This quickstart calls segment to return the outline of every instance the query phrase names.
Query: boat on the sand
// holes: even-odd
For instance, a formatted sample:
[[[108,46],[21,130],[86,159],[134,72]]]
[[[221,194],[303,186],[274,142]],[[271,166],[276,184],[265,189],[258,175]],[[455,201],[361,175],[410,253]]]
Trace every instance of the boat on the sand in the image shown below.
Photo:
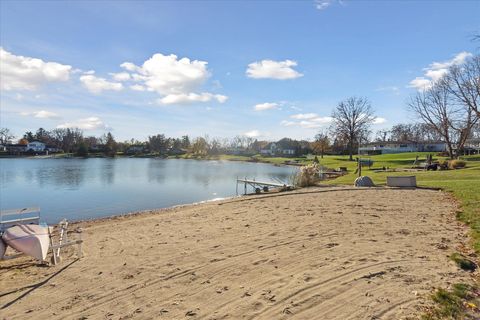
[[[23,225],[17,225],[7,228],[2,235],[2,239],[5,243],[7,245],[18,251],[30,256],[41,261],[44,261],[48,252],[50,244],[49,231],[48,227],[35,224],[27,224]]]

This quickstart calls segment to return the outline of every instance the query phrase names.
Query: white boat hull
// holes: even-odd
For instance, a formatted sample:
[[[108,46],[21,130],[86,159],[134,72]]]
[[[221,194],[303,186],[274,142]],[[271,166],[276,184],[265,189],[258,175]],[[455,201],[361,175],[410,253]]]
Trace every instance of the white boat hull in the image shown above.
[[[42,261],[46,259],[50,243],[48,227],[38,226],[40,225],[29,224],[31,225],[19,225],[8,228],[3,234],[2,237],[3,241],[9,246],[18,251]]]

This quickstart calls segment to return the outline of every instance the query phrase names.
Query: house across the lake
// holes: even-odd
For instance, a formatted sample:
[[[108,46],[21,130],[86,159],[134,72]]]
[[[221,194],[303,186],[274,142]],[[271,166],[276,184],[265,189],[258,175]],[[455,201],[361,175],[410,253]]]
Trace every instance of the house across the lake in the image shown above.
[[[32,141],[27,144],[26,149],[27,152],[44,152],[46,147],[45,143],[44,143],[37,141]]]
[[[260,154],[270,156],[280,156],[289,157],[298,156],[310,153],[309,143],[306,141],[301,141],[293,140],[288,138],[284,138],[276,142],[272,142],[268,143],[265,147],[260,150]]]
[[[467,154],[479,154],[480,152],[480,138],[470,138],[472,139],[467,139],[465,143],[464,148]]]
[[[437,141],[420,142],[408,141],[382,141],[378,142],[375,142],[364,144],[359,147],[359,154],[365,155],[382,154],[387,154],[409,152],[444,152],[447,150],[447,146],[445,142]]]

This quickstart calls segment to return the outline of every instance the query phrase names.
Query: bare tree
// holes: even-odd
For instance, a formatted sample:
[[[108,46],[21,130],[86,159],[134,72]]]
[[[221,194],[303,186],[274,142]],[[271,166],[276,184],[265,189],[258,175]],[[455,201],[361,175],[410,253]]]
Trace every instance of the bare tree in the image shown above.
[[[365,137],[368,135],[369,129],[375,118],[374,116],[374,112],[368,99],[359,97],[351,97],[339,103],[333,112],[332,116],[333,120],[332,129],[337,138],[345,140],[348,143],[349,159],[353,160],[354,147],[358,144],[360,139]]]
[[[322,159],[325,153],[330,147],[330,141],[327,133],[325,132],[320,132],[315,136],[315,140],[311,143],[311,147],[315,153],[316,154],[320,154]]]
[[[426,124],[440,135],[447,145],[447,150],[452,160],[456,155],[455,149],[458,151],[462,150],[466,140],[468,137],[473,126],[478,120],[472,109],[464,105],[460,105],[454,102],[453,95],[448,87],[441,82],[433,83],[431,87],[420,92],[411,98],[409,105],[410,109]]]
[[[15,137],[8,128],[0,128],[0,144],[4,144],[11,143],[11,142]]]
[[[376,133],[376,135],[375,140],[379,142],[383,142],[387,141],[390,137],[391,135],[391,131],[387,130],[378,130]]]
[[[451,66],[445,75],[437,85],[441,85],[445,87],[454,99],[454,103],[466,106],[475,112],[476,116],[480,118],[480,55],[473,56],[475,57],[470,58],[462,65],[455,65]]]

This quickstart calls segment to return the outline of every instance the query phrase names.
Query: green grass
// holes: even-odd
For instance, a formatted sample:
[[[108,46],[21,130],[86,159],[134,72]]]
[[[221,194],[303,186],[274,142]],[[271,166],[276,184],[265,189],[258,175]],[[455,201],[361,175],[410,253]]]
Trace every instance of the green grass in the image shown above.
[[[451,290],[439,289],[432,295],[432,300],[437,304],[432,308],[431,308],[421,317],[426,320],[449,319],[478,319],[478,297],[477,288],[468,284],[458,283],[459,284],[454,284]]]

